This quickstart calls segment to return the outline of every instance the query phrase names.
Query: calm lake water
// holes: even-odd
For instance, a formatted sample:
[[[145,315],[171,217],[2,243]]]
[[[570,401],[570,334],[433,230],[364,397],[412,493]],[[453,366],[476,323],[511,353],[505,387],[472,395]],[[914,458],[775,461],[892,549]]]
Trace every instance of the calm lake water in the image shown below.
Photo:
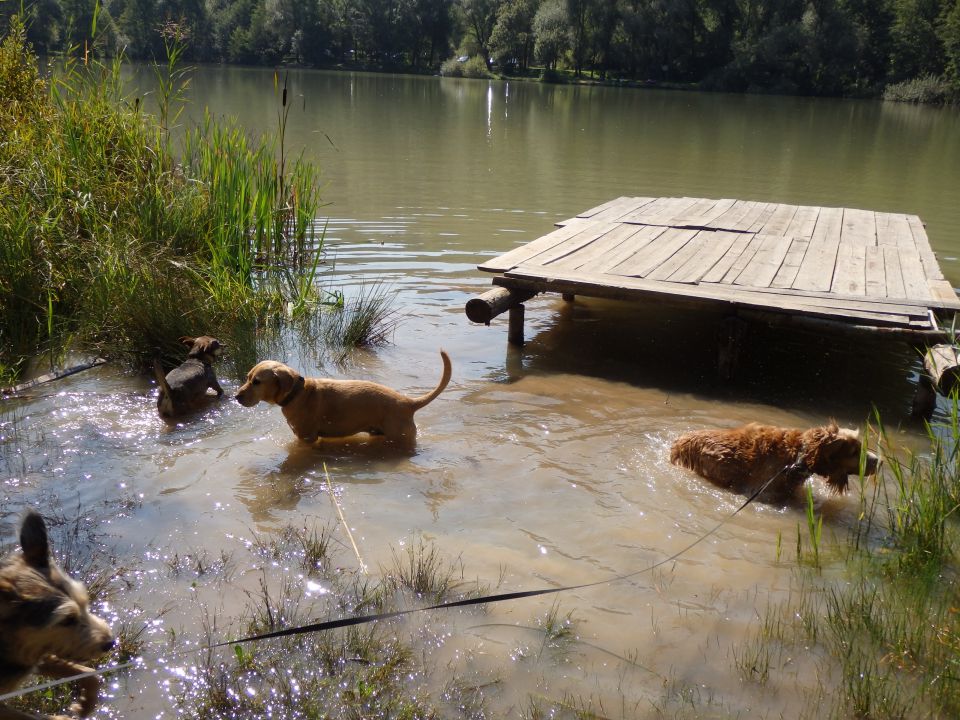
[[[907,421],[918,363],[914,349],[891,340],[755,327],[738,378],[723,385],[715,379],[713,341],[717,316],[578,299],[572,307],[549,295],[527,303],[527,346],[507,348],[505,315],[486,328],[466,321],[464,302],[491,286],[476,264],[548,232],[554,223],[620,195],[724,197],[920,214],[949,281],[960,283],[960,116],[955,111],[873,102],[760,97],[291,70],[287,146],[323,167],[329,282],[352,296],[381,282],[391,289],[398,325],[389,346],[329,364],[316,348],[292,347],[280,358],[308,373],[372,379],[411,393],[431,388],[440,376],[440,347],[453,358],[453,380],[441,397],[418,413],[419,443],[413,456],[385,456],[375,449],[305,448],[295,444],[278,408],[222,401],[201,417],[171,430],[157,418],[153,382],[107,367],[75,376],[0,409],[3,537],[9,545],[19,509],[28,501],[67,517],[109,518],[97,527],[103,546],[131,571],[114,609],[120,617],[155,618],[148,637],[158,643],[170,632],[200,638],[203,613],[212,608],[234,617],[263,574],[244,552],[251,537],[290,525],[334,528],[345,569],[365,563],[375,575],[396,550],[426,540],[463,566],[464,577],[503,592],[588,583],[640,570],[679,551],[735,510],[742,500],[668,464],[669,444],[682,431],[754,421],[804,427],[831,419],[862,427],[875,406],[904,445],[923,448],[919,429]],[[577,699],[607,717],[714,716],[797,717],[817,680],[811,662],[790,661],[765,686],[742,681],[732,658],[765,607],[797,589],[792,549],[804,508],[754,504],[676,561],[623,582],[491,606],[483,616],[445,617],[453,636],[431,651],[438,664],[484,685],[492,715],[518,715],[533,696],[545,702]],[[253,134],[277,129],[272,71],[202,67],[194,72],[186,115],[233,117]],[[177,675],[176,663],[159,664],[120,677],[99,717],[175,718],[168,682]],[[833,498],[814,485],[827,537],[844,538],[860,510],[855,497]],[[576,640],[560,657],[543,652],[536,628],[557,601],[561,617],[571,614]],[[187,557],[204,562],[235,553],[231,573],[174,572]],[[331,491],[351,529],[357,553],[342,530]],[[220,377],[229,395],[240,385],[236,377]]]

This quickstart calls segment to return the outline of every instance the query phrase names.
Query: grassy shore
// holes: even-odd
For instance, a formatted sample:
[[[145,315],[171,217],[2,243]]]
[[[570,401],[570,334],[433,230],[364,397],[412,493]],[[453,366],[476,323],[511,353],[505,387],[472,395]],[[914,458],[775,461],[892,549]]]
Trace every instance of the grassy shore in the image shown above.
[[[183,48],[174,27],[167,35],[168,64],[156,67],[158,112],[148,114],[120,80],[121,63],[67,57],[48,82],[42,77],[21,25],[15,22],[0,46],[0,201],[0,386],[22,374],[31,358],[44,355],[53,366],[68,352],[117,358],[135,367],[148,367],[156,356],[169,365],[183,358],[177,337],[211,333],[223,339],[243,363],[254,357],[257,339],[266,330],[310,320],[327,311],[359,315],[360,333],[350,318],[325,323],[325,327],[352,326],[350,339],[329,333],[328,342],[359,344],[385,336],[380,323],[389,312],[381,296],[375,312],[322,289],[323,228],[315,219],[321,204],[318,169],[284,148],[284,132],[290,107],[282,78],[276,77],[272,93],[279,113],[276,133],[253,141],[239,127],[207,121],[187,132],[182,146],[175,147],[171,137],[190,79],[178,61]]]
[[[808,689],[810,700],[803,718],[960,718],[960,577],[958,571],[960,492],[960,420],[956,396],[947,422],[929,427],[930,453],[919,455],[896,447],[892,438],[877,421],[879,444],[885,449],[886,483],[867,480],[861,486],[859,515],[846,540],[832,546],[819,537],[819,527],[809,523],[805,532],[798,529],[797,582],[788,599],[765,608],[754,636],[733,651],[733,658],[744,682],[766,683],[789,680],[799,664],[812,663],[819,684]]]

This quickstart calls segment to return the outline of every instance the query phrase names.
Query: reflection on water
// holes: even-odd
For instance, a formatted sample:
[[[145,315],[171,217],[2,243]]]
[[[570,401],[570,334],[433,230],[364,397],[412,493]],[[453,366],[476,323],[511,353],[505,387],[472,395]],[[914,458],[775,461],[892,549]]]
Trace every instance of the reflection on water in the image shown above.
[[[847,205],[921,214],[942,257],[957,254],[960,210],[952,194],[960,182],[960,131],[956,112],[874,103],[611,90],[290,71],[308,112],[291,115],[289,141],[322,163],[327,181],[326,282],[350,293],[377,281],[389,287],[401,321],[388,347],[352,353],[340,365],[326,364],[317,348],[276,348],[277,357],[306,374],[370,379],[412,394],[432,387],[441,346],[452,356],[454,377],[441,397],[417,413],[418,443],[413,453],[388,453],[376,442],[305,447],[294,440],[278,407],[243,408],[227,399],[171,428],[158,419],[153,382],[106,366],[64,379],[27,398],[0,404],[0,459],[3,487],[0,532],[8,543],[22,505],[57,498],[65,511],[101,519],[113,551],[138,570],[119,601],[151,612],[173,607],[163,626],[198,634],[205,601],[235,614],[260,576],[240,566],[230,584],[170,577],[170,559],[190,553],[229,554],[252,533],[270,533],[285,525],[340,526],[332,492],[367,563],[374,569],[390,558],[391,549],[421,535],[464,564],[465,574],[501,591],[588,583],[642,570],[691,544],[744,500],[668,463],[669,443],[685,430],[758,421],[793,426],[866,423],[875,407],[906,446],[924,447],[916,428],[907,422],[919,356],[909,344],[755,323],[734,381],[716,380],[715,314],[545,296],[527,302],[527,345],[521,351],[507,346],[505,317],[484,328],[467,323],[463,304],[490,284],[475,268],[482,260],[550,231],[552,223],[619,195],[652,193]],[[522,707],[528,694],[594,698],[626,717],[653,716],[668,687],[697,689],[702,708],[737,716],[763,706],[770,716],[796,717],[814,680],[812,663],[795,658],[794,681],[762,688],[741,684],[729,656],[764,606],[797,591],[792,554],[775,550],[805,523],[801,506],[751,505],[674,562],[629,580],[561,594],[561,613],[575,617],[577,642],[563,657],[552,657],[529,631],[554,600],[537,598],[491,606],[483,616],[445,616],[453,635],[431,653],[441,666],[498,677],[498,708]],[[272,124],[270,72],[206,67],[194,76],[194,97],[256,132]],[[173,717],[156,675],[137,671],[110,704],[121,717]],[[860,510],[854,497],[829,496],[819,482],[814,486],[827,536],[844,537]],[[221,378],[228,398],[239,385],[237,378]],[[949,278],[960,275],[949,259],[943,266]]]

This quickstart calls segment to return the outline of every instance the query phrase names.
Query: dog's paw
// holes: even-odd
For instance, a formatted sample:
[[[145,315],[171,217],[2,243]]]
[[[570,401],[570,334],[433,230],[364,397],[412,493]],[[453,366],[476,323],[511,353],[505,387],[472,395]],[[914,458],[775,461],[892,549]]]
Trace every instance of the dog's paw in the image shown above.
[[[80,687],[80,691],[77,702],[71,705],[70,711],[75,713],[82,717],[86,717],[92,714],[97,704],[99,695],[100,683],[99,679],[95,676],[90,676],[77,681]]]

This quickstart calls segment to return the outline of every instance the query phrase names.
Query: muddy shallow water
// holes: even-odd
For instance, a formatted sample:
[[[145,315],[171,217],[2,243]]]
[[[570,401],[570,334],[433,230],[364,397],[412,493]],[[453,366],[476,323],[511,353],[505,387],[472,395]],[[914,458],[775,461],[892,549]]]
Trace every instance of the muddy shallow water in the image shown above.
[[[129,568],[128,585],[114,601],[118,615],[162,616],[147,634],[156,643],[172,632],[198,638],[205,607],[235,616],[262,575],[242,553],[250,538],[288,526],[333,527],[343,568],[377,573],[396,550],[426,540],[460,565],[465,579],[502,592],[590,583],[645,569],[689,545],[736,509],[744,498],[719,489],[668,463],[670,441],[685,430],[758,421],[802,427],[831,419],[861,427],[875,408],[905,445],[923,447],[917,427],[907,422],[918,362],[911,347],[887,340],[754,326],[738,377],[728,384],[716,380],[713,340],[718,315],[542,296],[527,303],[526,347],[508,348],[505,317],[484,328],[467,322],[463,304],[490,284],[475,268],[483,259],[548,232],[552,223],[617,195],[648,193],[746,197],[919,211],[890,205],[895,172],[866,162],[843,177],[823,173],[822,158],[801,172],[781,167],[769,187],[747,170],[726,185],[713,163],[696,164],[708,150],[688,146],[646,170],[662,172],[659,186],[604,150],[607,173],[599,175],[587,152],[570,167],[545,167],[588,119],[596,123],[597,103],[609,102],[611,117],[635,117],[637,99],[569,96],[570,89],[537,90],[520,108],[539,118],[545,102],[559,126],[516,124],[502,108],[504,90],[426,79],[355,79],[366,95],[336,76],[301,74],[297,82],[319,84],[329,107],[358,107],[374,131],[345,117],[298,121],[293,137],[321,160],[329,182],[328,282],[353,295],[380,282],[393,292],[397,326],[390,345],[333,362],[316,348],[289,346],[279,358],[310,374],[368,378],[414,394],[431,388],[440,376],[440,347],[453,358],[453,379],[444,394],[417,414],[418,444],[413,454],[386,453],[377,445],[304,447],[294,440],[278,408],[262,404],[249,410],[230,400],[240,378],[220,375],[228,397],[178,427],[168,427],[157,417],[153,382],[109,365],[73,376],[0,406],[0,459],[4,489],[0,529],[8,546],[19,511],[27,502],[68,519],[94,519],[100,551]],[[670,716],[687,705],[706,716],[796,717],[817,681],[807,658],[787,658],[782,675],[765,687],[742,682],[734,664],[734,651],[767,605],[796,589],[794,544],[805,517],[800,501],[786,507],[752,504],[674,562],[628,580],[429,619],[450,634],[429,652],[440,669],[500,681],[488,694],[494,713],[517,716],[530,697],[587,702],[610,718]],[[178,663],[152,664],[119,677],[101,716],[174,718],[167,683]],[[475,136],[475,161],[498,169],[488,181],[472,166],[437,165],[411,118],[432,102],[453,142]],[[825,113],[836,122],[863,122],[864,106],[766,99],[785,137],[803,138]],[[531,629],[555,603],[573,618],[577,641],[561,657],[539,651],[540,637]],[[225,105],[228,90],[245,104],[244,89],[266,75],[208,68],[196,77],[195,94]],[[662,133],[681,121],[703,129],[703,102],[715,110],[716,97],[656,94]],[[844,537],[860,510],[855,497],[831,497],[818,482],[814,488],[827,536]],[[949,246],[960,222],[952,202],[925,198],[939,234],[930,233],[949,277],[956,273]],[[912,139],[957,117],[907,118],[865,121],[873,139],[880,129]],[[935,167],[909,166],[921,185],[937,185],[930,175],[956,171],[956,149]],[[729,108],[749,138],[756,100],[731,99]],[[499,175],[509,158],[484,154],[527,147],[508,181]],[[858,172],[880,190],[873,206],[850,177]],[[632,144],[651,142],[652,124],[636,130]],[[179,566],[225,568],[230,572],[175,572]],[[630,124],[608,121],[609,144]],[[587,188],[562,180],[578,173],[595,181]],[[745,143],[743,168],[761,163]],[[331,134],[337,146],[312,140],[319,133]],[[454,95],[470,112],[444,105]],[[341,523],[338,507],[351,530],[355,551]],[[375,119],[376,101],[393,109]],[[252,106],[250,126],[264,122]],[[414,100],[399,107],[394,92]]]

